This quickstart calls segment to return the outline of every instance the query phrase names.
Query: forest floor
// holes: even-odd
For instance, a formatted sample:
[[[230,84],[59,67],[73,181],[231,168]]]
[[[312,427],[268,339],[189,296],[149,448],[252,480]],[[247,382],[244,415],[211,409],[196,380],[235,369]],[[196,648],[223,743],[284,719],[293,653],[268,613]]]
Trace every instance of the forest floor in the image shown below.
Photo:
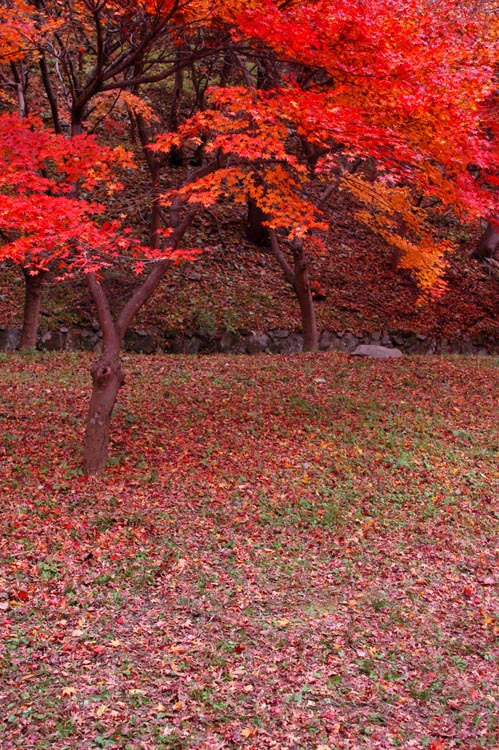
[[[412,332],[440,338],[487,337],[499,340],[499,278],[497,270],[470,257],[479,235],[479,227],[467,228],[450,219],[433,227],[441,237],[454,243],[457,251],[451,256],[446,276],[447,290],[439,299],[418,305],[419,290],[407,270],[392,270],[392,250],[382,239],[352,219],[355,208],[351,196],[339,191],[327,212],[329,231],[324,237],[325,249],[322,254],[310,254],[310,276],[326,296],[315,303],[319,330],[347,331],[360,334],[381,331]],[[198,329],[214,335],[223,331],[267,331],[275,328],[300,330],[300,319],[297,301],[269,250],[244,241],[245,207],[216,205],[207,215],[196,220],[187,240],[189,245],[208,249],[196,262],[171,267],[158,291],[132,324],[136,327],[154,327],[168,334]],[[52,281],[45,296],[41,326],[46,329],[75,325],[89,326],[96,323],[96,316],[85,285],[81,278],[60,283]],[[24,282],[21,273],[4,265],[0,269],[0,324],[19,324],[22,318]],[[137,277],[115,271],[106,276],[116,311],[137,282]],[[128,188],[128,221],[142,231],[147,224],[143,206],[144,196],[140,182]]]
[[[111,462],[107,475],[88,479],[79,473],[81,433],[88,392],[90,355],[37,353],[29,355],[0,355],[1,418],[0,661],[1,747],[47,749],[136,748],[291,750],[415,748],[472,750],[497,747],[497,603],[498,435],[494,409],[499,393],[498,358],[416,357],[386,361],[356,359],[337,353],[298,356],[124,357],[128,377],[113,418]]]

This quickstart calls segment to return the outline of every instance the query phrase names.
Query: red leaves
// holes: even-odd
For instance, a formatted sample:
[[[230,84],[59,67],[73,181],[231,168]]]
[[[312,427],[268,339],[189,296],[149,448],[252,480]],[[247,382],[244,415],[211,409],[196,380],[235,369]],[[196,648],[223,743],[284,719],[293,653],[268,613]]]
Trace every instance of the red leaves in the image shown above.
[[[174,132],[159,136],[154,148],[163,151],[187,143],[195,146],[205,139],[205,153],[225,157],[218,172],[181,188],[177,196],[205,208],[226,197],[242,203],[248,194],[275,229],[284,229],[290,237],[301,237],[319,227],[316,207],[305,190],[305,175],[310,169],[296,145],[296,137],[323,153],[314,166],[315,174],[329,180],[337,169],[335,153],[340,145],[343,154],[376,158],[376,179],[384,188],[384,210],[366,193],[364,197],[377,216],[367,224],[397,246],[403,265],[415,271],[422,286],[440,292],[438,279],[445,267],[444,254],[450,247],[432,237],[423,211],[417,213],[412,205],[415,190],[436,197],[439,204],[471,217],[493,213],[498,198],[469,174],[469,163],[493,171],[499,164],[497,144],[484,137],[487,108],[481,104],[490,97],[494,52],[489,17],[478,10],[465,12],[456,1],[431,7],[417,0],[409,4],[391,0],[381,3],[342,2],[333,5],[323,1],[311,4],[260,2],[218,10],[223,18],[233,18],[235,39],[254,38],[278,55],[322,74],[320,85],[302,85],[279,71],[272,91],[259,89],[248,80],[244,86],[210,89],[211,108],[197,113]],[[400,218],[389,188],[403,183],[408,202],[402,218],[414,217],[408,237],[393,232],[393,222]]]
[[[94,271],[109,263],[109,259],[123,252],[139,252],[140,246],[117,221],[101,221],[100,216],[106,209],[102,203],[88,200],[88,193],[98,185],[111,192],[122,187],[114,176],[117,168],[132,166],[131,158],[122,148],[114,149],[99,145],[93,136],[82,135],[72,138],[66,138],[44,129],[37,118],[20,119],[13,115],[1,115],[0,123],[0,229],[8,240],[0,248],[0,256],[24,265],[30,265],[34,270],[55,264],[58,270],[67,274],[75,270]]]

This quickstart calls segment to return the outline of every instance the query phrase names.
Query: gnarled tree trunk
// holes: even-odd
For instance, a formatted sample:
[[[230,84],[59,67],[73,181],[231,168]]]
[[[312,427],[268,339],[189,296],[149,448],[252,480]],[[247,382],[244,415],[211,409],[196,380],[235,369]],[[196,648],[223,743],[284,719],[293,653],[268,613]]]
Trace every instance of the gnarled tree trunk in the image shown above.
[[[142,306],[151,296],[161,281],[169,265],[169,260],[164,258],[155,263],[153,268],[123,307],[115,321],[105,290],[95,273],[89,271],[86,275],[87,283],[95,304],[99,321],[103,336],[103,353],[93,364],[91,369],[92,381],[92,392],[86,422],[84,444],[83,469],[86,474],[94,474],[105,469],[108,455],[110,420],[119,390],[125,381],[119,358],[121,345],[125,334],[134,316]],[[196,213],[196,209],[192,209],[182,219],[179,214],[181,203],[177,197],[170,208],[170,219],[173,230],[165,245],[165,253],[168,248],[176,249]],[[189,177],[192,181],[213,171],[218,163],[215,162],[195,172]]]
[[[309,280],[307,262],[303,247],[302,240],[296,240],[293,244],[292,251],[293,249],[295,289],[299,302],[301,314],[303,334],[303,350],[306,352],[316,352],[318,349],[318,338],[315,311]]]
[[[84,442],[84,456],[83,469],[86,474],[93,474],[105,469],[108,455],[110,420],[120,387],[125,382],[119,359],[119,349],[114,348],[105,352],[92,364],[91,371],[93,387],[87,417]]]
[[[36,346],[37,335],[41,308],[43,289],[48,271],[39,270],[36,274],[31,274],[27,268],[21,268],[25,279],[25,293],[23,319],[23,324],[19,348],[22,349],[30,349]]]
[[[308,273],[307,261],[303,246],[303,242],[299,240],[294,241],[292,247],[294,267],[290,266],[279,244],[275,230],[271,229],[269,234],[272,251],[282,270],[286,281],[291,285],[297,296],[300,307],[303,336],[303,351],[308,352],[318,352],[318,336],[314,302],[312,296]]]
[[[499,262],[499,223],[489,221],[486,228],[475,249],[472,255],[472,257],[482,260],[488,258]]]

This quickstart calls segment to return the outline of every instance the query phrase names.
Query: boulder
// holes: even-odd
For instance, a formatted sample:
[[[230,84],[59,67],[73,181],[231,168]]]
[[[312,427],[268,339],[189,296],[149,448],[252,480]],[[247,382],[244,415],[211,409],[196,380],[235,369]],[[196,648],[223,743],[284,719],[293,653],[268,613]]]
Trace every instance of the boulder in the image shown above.
[[[220,342],[219,348],[222,353],[237,352],[241,347],[241,337],[238,333],[230,331],[224,331],[221,337]]]
[[[340,346],[341,341],[341,337],[335,333],[327,331],[322,331],[319,337],[319,351],[327,351],[338,350]]]
[[[270,353],[290,354],[301,353],[303,350],[303,338],[300,334],[291,333],[288,331],[279,330],[276,332],[272,332],[269,347]]]
[[[248,353],[253,354],[263,352],[269,347],[270,341],[269,336],[262,332],[253,333],[248,336],[246,340],[246,346]]]
[[[21,329],[16,327],[10,326],[0,326],[0,350],[12,351],[18,348],[21,336]]]
[[[358,349],[359,339],[352,332],[348,331],[344,333],[338,345],[338,350],[342,352],[346,352],[350,353],[354,351],[357,347]]]
[[[360,345],[352,352],[352,356],[364,356],[378,359],[399,358],[403,356],[402,352],[399,349],[386,347],[377,345]]]
[[[143,329],[129,329],[125,335],[124,344],[125,351],[146,354],[154,353],[158,348],[158,339],[154,332],[150,332]]]

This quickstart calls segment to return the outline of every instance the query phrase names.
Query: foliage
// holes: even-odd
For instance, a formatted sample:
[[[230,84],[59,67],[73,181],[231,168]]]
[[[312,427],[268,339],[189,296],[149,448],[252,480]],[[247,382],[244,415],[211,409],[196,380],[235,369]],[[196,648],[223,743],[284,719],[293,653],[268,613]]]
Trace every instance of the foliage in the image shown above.
[[[135,3],[105,2],[91,8],[88,3],[44,3],[43,7],[12,0],[2,16],[6,60],[33,66],[37,59],[45,72],[30,103],[39,112],[49,97],[54,128],[61,128],[61,112],[69,106],[72,128],[111,119],[118,106],[165,128],[147,97],[147,84],[171,75],[181,56],[193,71],[198,57],[223,55],[245,72],[234,74],[229,86],[212,87],[208,109],[203,106],[177,130],[156,140],[156,148],[166,151],[185,142],[204,147],[205,157],[220,158],[219,169],[174,193],[201,209],[219,201],[244,201],[248,195],[266,213],[270,227],[284,231],[291,240],[321,229],[320,205],[308,195],[306,175],[327,184],[336,179],[339,153],[350,160],[369,157],[376,159],[375,188],[352,179],[343,180],[369,208],[357,215],[401,250],[405,265],[415,271],[423,288],[435,287],[448,247],[432,235],[425,211],[414,209],[420,194],[436,197],[442,206],[472,217],[494,214],[497,202],[482,180],[476,181],[467,167],[494,172],[498,165],[497,139],[483,137],[490,118],[489,102],[495,87],[493,67],[497,61],[497,20],[479,3],[450,1],[432,5],[421,0],[329,3],[324,1],[280,4],[265,0],[249,3],[190,0],[181,6],[172,0]],[[257,81],[261,67],[274,71],[263,89]],[[412,228],[412,236],[401,236],[395,225],[401,221]],[[311,148],[318,154],[311,174],[306,150]],[[215,84],[220,69],[215,66],[209,83]],[[49,68],[55,64],[59,79]]]
[[[221,171],[176,193],[207,206],[226,196],[238,201],[249,195],[267,216],[269,227],[285,229],[290,239],[301,237],[321,226],[315,214],[320,207],[302,195],[307,190],[306,167],[297,158],[296,136],[316,149],[320,157],[313,171],[328,184],[337,170],[337,150],[351,159],[375,157],[377,168],[374,188],[357,177],[346,177],[342,183],[370,206],[371,212],[359,212],[358,216],[401,250],[406,267],[414,269],[423,288],[435,289],[449,246],[433,237],[424,210],[414,207],[418,193],[437,198],[441,208],[451,207],[461,215],[472,217],[494,213],[496,197],[470,175],[469,166],[494,171],[499,163],[497,140],[484,138],[484,104],[495,86],[491,69],[497,57],[496,21],[451,2],[434,6],[418,2],[390,3],[334,3],[288,4],[258,3],[236,15],[235,39],[254,38],[295,67],[283,65],[270,91],[248,86],[211,89],[211,108],[196,114],[179,129],[156,140],[155,149],[166,151],[185,142],[208,141],[204,152],[222,157]],[[400,221],[413,230],[411,239],[394,232],[394,225]]]
[[[5,241],[0,250],[1,256],[22,265],[29,265],[33,271],[55,264],[60,272],[81,269],[85,271],[97,268],[110,257],[134,244],[119,222],[99,221],[99,217],[106,212],[104,205],[95,201],[91,202],[81,195],[89,196],[97,185],[103,184],[108,194],[122,187],[114,173],[117,168],[131,166],[129,155],[121,148],[111,148],[98,145],[93,136],[82,135],[69,139],[45,129],[36,117],[20,119],[15,115],[0,115],[0,232]],[[80,197],[75,194],[75,185],[79,185]]]

